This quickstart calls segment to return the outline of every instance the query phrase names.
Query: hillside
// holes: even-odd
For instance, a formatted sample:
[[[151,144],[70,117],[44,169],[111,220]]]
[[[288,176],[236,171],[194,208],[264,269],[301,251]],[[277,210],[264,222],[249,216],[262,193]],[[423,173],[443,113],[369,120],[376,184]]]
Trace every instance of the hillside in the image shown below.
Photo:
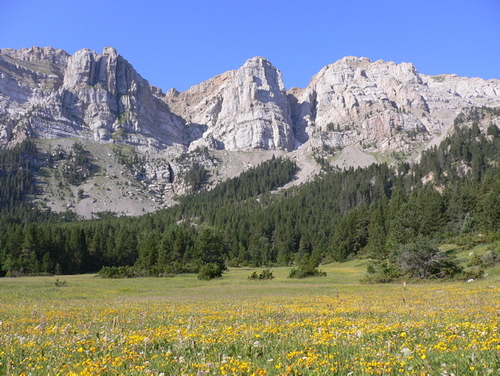
[[[25,199],[33,194],[33,174],[19,175],[15,171],[30,171],[37,168],[27,162],[35,161],[36,147],[32,141],[26,141],[8,152],[0,152],[1,172],[8,175],[0,187],[5,192],[18,192],[15,187],[22,187],[20,194],[12,194],[3,200],[0,233],[0,263],[5,274],[70,273],[96,272],[104,267],[117,268],[127,275],[166,275],[187,272],[198,272],[203,265],[214,263],[223,268],[230,266],[287,266],[310,262],[314,264],[363,258],[375,260],[372,271],[393,261],[405,247],[422,244],[433,252],[435,245],[444,242],[458,245],[439,254],[449,263],[446,270],[466,276],[481,276],[482,268],[496,265],[500,259],[498,248],[500,229],[500,130],[493,122],[484,133],[479,127],[477,119],[495,116],[496,109],[477,108],[460,114],[455,120],[453,135],[423,153],[418,163],[400,163],[396,168],[385,164],[373,164],[368,167],[342,170],[328,169],[310,181],[285,189],[297,177],[299,166],[293,159],[276,156],[210,189],[179,197],[179,203],[169,208],[135,218],[125,217],[117,218],[111,213],[100,213],[99,220],[77,222],[70,212],[58,216],[48,210],[32,210]],[[83,148],[75,146],[58,171],[69,181],[94,172]],[[464,269],[453,261],[459,253],[481,244],[487,245],[487,252]],[[186,177],[194,189],[201,183],[199,167]]]
[[[19,50],[0,49],[0,148],[9,149],[27,139],[36,140],[38,149],[38,187],[34,199],[57,212],[69,211],[84,218],[92,218],[109,211],[122,215],[137,215],[173,205],[180,196],[201,188],[208,189],[274,156],[287,156],[296,161],[300,170],[290,186],[309,181],[322,170],[365,167],[374,162],[391,164],[406,160],[418,160],[421,151],[440,142],[453,131],[454,120],[458,114],[471,108],[484,106],[494,108],[500,106],[500,81],[460,77],[453,75],[426,76],[410,63],[373,62],[365,58],[347,57],[325,67],[313,77],[307,87],[286,89],[280,71],[263,57],[250,58],[239,69],[226,72],[181,92],[171,89],[166,92],[152,86],[113,48],[107,47],[100,54],[84,48],[72,55],[58,49],[33,47]],[[65,164],[75,142],[83,148],[93,167],[84,178],[71,182],[56,172]],[[483,131],[492,123],[498,122],[498,114],[490,112],[475,121]]]
[[[0,275],[74,274],[101,271],[104,276],[153,276],[206,271],[220,273],[231,266],[296,266],[303,277],[321,263],[342,262],[354,259],[369,259],[370,282],[387,282],[404,276],[412,278],[476,278],[499,263],[500,204],[499,81],[466,78],[449,75],[431,77],[419,73],[413,65],[347,57],[320,70],[305,89],[285,89],[280,72],[262,57],[251,58],[238,70],[226,72],[180,93],[173,89],[166,93],[149,85],[117,51],[108,47],[100,54],[84,49],[71,56],[60,50],[35,48],[19,50],[0,50]],[[480,255],[464,265],[457,256],[478,246],[485,246]]]

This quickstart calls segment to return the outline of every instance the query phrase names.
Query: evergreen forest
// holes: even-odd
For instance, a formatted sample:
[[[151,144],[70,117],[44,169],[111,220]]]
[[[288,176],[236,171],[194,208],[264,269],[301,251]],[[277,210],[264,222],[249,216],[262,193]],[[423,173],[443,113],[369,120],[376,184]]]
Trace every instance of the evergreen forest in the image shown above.
[[[139,217],[104,217],[99,219],[82,221],[67,213],[57,214],[32,203],[38,189],[39,155],[35,142],[28,140],[9,150],[0,150],[0,276],[91,273],[100,272],[104,276],[157,276],[188,272],[197,273],[204,268],[210,274],[209,265],[216,266],[215,276],[228,267],[246,266],[263,267],[296,265],[305,260],[314,260],[313,265],[361,257],[372,259],[371,272],[379,282],[390,281],[392,276],[405,272],[404,265],[414,265],[409,271],[419,278],[455,274],[456,266],[450,258],[436,256],[434,245],[451,238],[457,243],[470,241],[481,234],[484,241],[499,241],[500,234],[500,129],[493,123],[482,132],[476,120],[492,109],[481,108],[463,112],[455,119],[454,132],[439,145],[424,151],[418,163],[401,163],[396,166],[374,164],[368,167],[332,171],[328,169],[309,182],[293,188],[278,190],[296,177],[297,165],[291,159],[275,157],[209,190],[198,187],[193,194],[182,197],[176,206]],[[70,180],[92,172],[92,168],[78,145],[74,151],[74,162],[64,170]],[[417,264],[427,257],[433,260],[439,259],[440,264]],[[417,252],[423,252],[415,261]],[[399,270],[394,269],[398,259]]]

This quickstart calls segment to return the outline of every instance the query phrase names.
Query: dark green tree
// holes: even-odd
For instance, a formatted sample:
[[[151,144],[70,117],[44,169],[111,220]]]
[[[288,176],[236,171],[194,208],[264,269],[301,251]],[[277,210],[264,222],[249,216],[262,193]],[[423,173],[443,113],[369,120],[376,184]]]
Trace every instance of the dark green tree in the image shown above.
[[[452,277],[461,271],[455,260],[439,250],[437,246],[429,240],[423,237],[417,237],[415,240],[402,246],[395,258],[396,264],[403,274],[411,277],[423,279],[434,278],[441,278]]]
[[[228,249],[225,243],[223,235],[221,231],[214,227],[205,225],[200,228],[195,247],[197,259],[200,261],[201,265],[210,264],[217,265],[220,270],[226,270],[226,264],[228,253]]]

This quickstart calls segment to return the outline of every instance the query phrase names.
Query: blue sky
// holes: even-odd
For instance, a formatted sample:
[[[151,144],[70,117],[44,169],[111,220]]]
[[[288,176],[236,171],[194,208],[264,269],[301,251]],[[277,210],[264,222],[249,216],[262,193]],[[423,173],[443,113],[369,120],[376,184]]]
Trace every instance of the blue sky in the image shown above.
[[[34,46],[62,48],[71,54],[84,47],[100,52],[104,46],[112,46],[133,65],[142,76],[165,91],[172,87],[182,91],[193,85],[230,69],[236,69],[252,56],[263,56],[270,60],[283,74],[286,87],[305,87],[312,76],[324,66],[348,55],[362,56],[375,60],[414,63],[420,73],[435,75],[445,73],[454,73],[462,76],[500,79],[500,0],[332,0],[328,1],[236,0],[139,0],[0,0],[0,48],[18,48]]]

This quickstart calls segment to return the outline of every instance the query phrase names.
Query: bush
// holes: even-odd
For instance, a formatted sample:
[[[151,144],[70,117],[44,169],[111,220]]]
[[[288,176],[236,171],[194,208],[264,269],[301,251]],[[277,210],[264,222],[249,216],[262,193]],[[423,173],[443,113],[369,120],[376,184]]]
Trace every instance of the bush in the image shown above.
[[[377,262],[372,262],[368,265],[367,270],[367,275],[363,278],[361,282],[366,283],[389,283],[394,281],[400,277],[400,272],[396,266],[387,261]]]
[[[322,276],[326,276],[326,272],[321,271],[318,268],[320,261],[319,255],[314,251],[311,255],[307,254],[299,255],[298,260],[298,266],[292,269],[289,274],[289,278],[302,278]]]
[[[198,279],[203,280],[210,280],[215,278],[222,277],[222,270],[218,264],[214,263],[210,263],[203,265],[200,269],[198,273]]]
[[[480,279],[484,277],[484,269],[480,268],[472,268],[474,269],[464,271],[460,274],[458,279],[466,281]]]
[[[491,267],[500,264],[500,251],[497,249],[488,249],[483,255],[481,258],[482,266],[487,267]]]
[[[407,276],[423,279],[434,278],[448,278],[459,274],[462,270],[456,263],[456,261],[445,253],[440,251],[436,245],[428,239],[422,237],[418,237],[412,242],[402,246],[399,253],[396,257],[396,262],[399,269]]]
[[[252,280],[257,280],[257,279],[261,280],[270,279],[268,280],[274,279],[274,276],[271,270],[269,269],[265,269],[260,274],[256,274],[258,273],[254,271],[248,278]]]
[[[480,266],[486,268],[494,266],[500,264],[500,242],[495,242],[487,246],[486,250],[483,255],[474,254],[471,259],[467,265],[468,267],[475,266]]]
[[[134,270],[131,267],[127,266],[122,266],[118,267],[114,266],[109,267],[105,266],[103,267],[102,267],[98,274],[103,278],[131,278],[136,277]]]
[[[321,277],[326,276],[326,272],[320,270],[316,267],[312,268],[302,265],[301,265],[296,268],[292,268],[292,269],[289,274],[289,278],[299,278],[297,279],[312,277]]]
[[[455,257],[439,250],[435,243],[425,237],[417,237],[414,241],[403,245],[386,260],[373,262],[368,265],[367,274],[362,280],[362,282],[369,283],[387,283],[392,282],[404,276],[409,278],[424,279],[438,278],[442,279],[447,278],[461,277],[463,274],[463,268],[458,265]]]
[[[67,282],[65,280],[61,281],[60,282],[59,278],[56,278],[55,282],[54,283],[55,286],[58,287],[62,287],[67,285]]]

